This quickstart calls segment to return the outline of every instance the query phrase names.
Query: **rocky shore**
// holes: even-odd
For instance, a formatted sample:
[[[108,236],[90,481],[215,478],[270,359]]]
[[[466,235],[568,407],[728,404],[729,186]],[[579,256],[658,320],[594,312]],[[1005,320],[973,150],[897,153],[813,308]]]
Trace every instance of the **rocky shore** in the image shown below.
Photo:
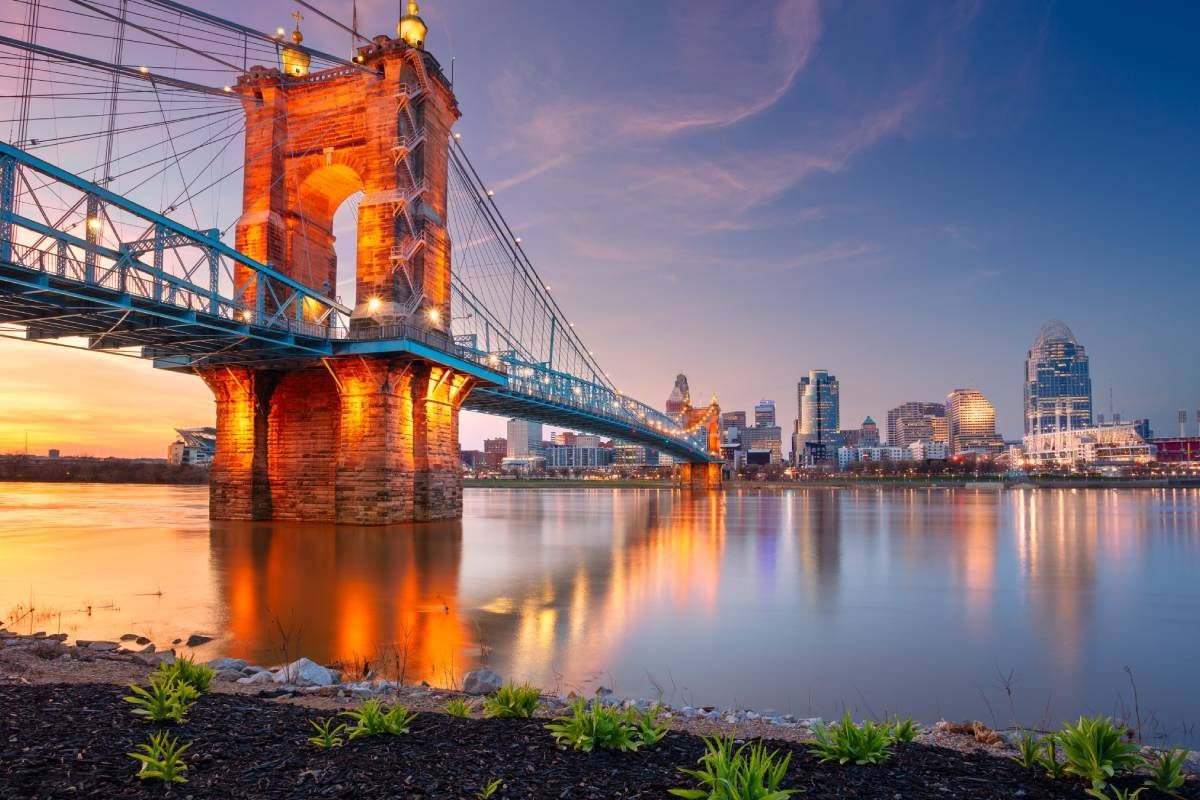
[[[207,662],[215,672],[211,689],[178,732],[190,741],[188,783],[168,792],[173,797],[473,797],[493,779],[502,782],[494,797],[663,798],[668,789],[687,784],[678,767],[691,767],[705,748],[701,736],[719,734],[746,740],[762,737],[792,756],[788,785],[816,798],[1018,797],[1029,798],[1084,797],[1079,785],[1050,780],[1013,762],[1012,732],[994,731],[980,722],[940,722],[923,728],[912,744],[897,744],[895,755],[882,764],[861,767],[820,764],[805,745],[822,720],[756,710],[706,707],[664,708],[662,716],[672,730],[659,746],[634,753],[583,753],[559,749],[543,727],[548,718],[564,712],[573,697],[543,694],[537,720],[480,719],[480,699],[500,686],[501,676],[487,669],[466,674],[462,691],[396,683],[373,675],[350,677],[333,668],[302,658],[271,668],[224,656]],[[19,635],[0,628],[0,798],[163,796],[164,787],[137,781],[128,753],[149,729],[121,699],[130,683],[144,682],[153,668],[178,656],[132,635],[111,641],[67,642],[66,635]],[[402,704],[419,713],[410,736],[358,742],[326,752],[307,744],[311,719],[330,717],[369,698]],[[647,709],[653,702],[643,698],[620,698],[601,688],[594,702]],[[445,705],[453,696],[467,700],[475,709],[468,720],[445,715]],[[1179,796],[1200,800],[1200,780],[1192,777]],[[1200,752],[1192,752],[1187,771],[1200,773]]]

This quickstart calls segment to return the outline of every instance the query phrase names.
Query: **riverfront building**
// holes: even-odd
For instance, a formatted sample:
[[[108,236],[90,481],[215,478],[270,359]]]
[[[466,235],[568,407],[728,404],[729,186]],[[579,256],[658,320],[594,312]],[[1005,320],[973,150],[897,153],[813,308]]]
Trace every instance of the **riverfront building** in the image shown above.
[[[1089,360],[1083,346],[1078,343],[1070,329],[1062,321],[1052,320],[1043,325],[1027,355],[1025,366],[1024,399],[1024,432],[1026,436],[1089,428],[1093,427],[1092,410],[1092,388],[1089,371]]]
[[[837,377],[824,370],[811,370],[797,384],[798,415],[793,445],[793,458],[797,466],[810,466],[835,460],[840,439],[840,392]]]
[[[998,455],[1005,450],[1004,439],[995,432],[995,408],[977,389],[961,388],[953,391],[948,395],[945,407],[948,424],[949,443],[952,455],[971,453],[991,455]]]
[[[924,440],[949,443],[949,438],[945,407],[942,403],[909,401],[888,411],[887,418],[887,440],[889,445],[905,447],[915,442]]]
[[[528,458],[532,456],[541,455],[543,430],[541,423],[518,419],[510,419],[507,424],[507,457],[521,459]]]

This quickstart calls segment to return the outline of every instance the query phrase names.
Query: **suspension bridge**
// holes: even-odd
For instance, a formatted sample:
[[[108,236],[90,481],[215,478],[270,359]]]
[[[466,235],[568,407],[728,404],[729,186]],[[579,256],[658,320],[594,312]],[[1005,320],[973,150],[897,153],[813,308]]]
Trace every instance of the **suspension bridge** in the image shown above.
[[[458,414],[460,408],[533,420],[640,444],[673,456],[684,485],[710,488],[720,485],[718,407],[714,404],[669,415],[619,391],[558,305],[451,129],[460,115],[451,80],[425,45],[426,26],[414,1],[397,25],[397,36],[367,37],[306,1],[299,4],[348,35],[352,55],[345,59],[305,46],[297,12],[294,32],[265,33],[170,0],[13,0],[0,39],[0,85],[13,101],[7,142],[0,143],[0,322],[30,340],[83,339],[85,348],[150,359],[157,368],[195,373],[211,387],[217,404],[218,445],[211,477],[211,513],[215,518],[327,520],[375,524],[461,515]],[[356,212],[356,273],[339,283],[334,214],[348,202]]]

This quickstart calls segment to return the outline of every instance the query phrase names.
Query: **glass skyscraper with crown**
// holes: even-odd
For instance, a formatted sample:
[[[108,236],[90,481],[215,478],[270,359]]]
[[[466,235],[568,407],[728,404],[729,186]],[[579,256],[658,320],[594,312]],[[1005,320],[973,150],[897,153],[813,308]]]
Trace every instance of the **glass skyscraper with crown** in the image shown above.
[[[1025,435],[1092,427],[1092,389],[1089,371],[1089,360],[1084,347],[1078,343],[1070,329],[1061,321],[1053,320],[1044,324],[1027,355],[1025,367],[1024,401]]]

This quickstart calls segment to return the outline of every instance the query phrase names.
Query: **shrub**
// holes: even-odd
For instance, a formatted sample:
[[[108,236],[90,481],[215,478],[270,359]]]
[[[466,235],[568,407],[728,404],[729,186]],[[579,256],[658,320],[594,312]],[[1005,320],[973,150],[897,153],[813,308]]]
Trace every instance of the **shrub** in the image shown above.
[[[852,762],[859,765],[880,763],[890,755],[891,738],[888,725],[867,720],[860,725],[854,723],[847,711],[842,720],[831,729],[823,725],[816,727],[816,741],[811,747],[812,751],[821,757],[821,762],[837,761],[840,765]]]
[[[688,789],[671,789],[670,794],[690,800],[784,800],[798,791],[779,789],[790,762],[790,754],[780,757],[779,751],[766,752],[763,742],[759,740],[754,744],[743,744],[735,750],[732,736],[720,738],[705,738],[707,752],[699,759],[700,769],[681,769],[681,771],[695,779],[702,788]]]
[[[1098,716],[1093,719],[1082,717],[1073,725],[1067,724],[1057,736],[1066,757],[1065,771],[1090,781],[1095,792],[1104,789],[1109,779],[1119,772],[1140,766],[1144,761],[1137,753],[1137,746],[1131,742],[1122,741],[1120,732],[1107,717]]]
[[[186,783],[186,779],[183,775],[187,768],[181,757],[188,748],[190,744],[179,745],[177,739],[168,736],[164,730],[149,736],[149,741],[136,747],[140,751],[126,754],[141,763],[137,775],[139,779],[157,779],[170,784],[177,783]]]
[[[179,658],[172,663],[160,662],[157,668],[151,675],[151,680],[172,680],[189,685],[199,694],[208,691],[215,673],[213,669],[203,664],[196,664],[192,658]]]
[[[1037,761],[1045,770],[1048,777],[1057,780],[1062,779],[1066,774],[1065,764],[1058,759],[1058,734],[1050,734],[1042,739],[1042,751]]]
[[[1187,757],[1187,750],[1173,749],[1169,751],[1158,752],[1153,759],[1146,762],[1146,766],[1150,769],[1151,775],[1144,783],[1160,792],[1168,794],[1175,794],[1178,789],[1183,786],[1185,779],[1182,773],[1182,769]]]
[[[417,715],[404,706],[398,704],[389,708],[376,698],[372,698],[362,703],[357,709],[341,712],[355,721],[355,726],[349,729],[349,738],[354,739],[382,734],[401,735],[409,732],[411,722]]]
[[[539,705],[540,695],[537,689],[527,684],[517,686],[510,682],[498,688],[495,694],[485,700],[484,709],[485,715],[490,718],[530,718]]]
[[[1012,759],[1027,769],[1034,769],[1040,765],[1041,743],[1032,732],[1022,731],[1017,733],[1017,748],[1018,754]]]
[[[574,749],[590,752],[596,748],[624,751],[633,751],[642,746],[652,746],[664,737],[668,726],[656,724],[660,708],[656,705],[643,713],[635,709],[622,710],[615,707],[595,702],[589,707],[585,699],[579,698],[570,705],[571,714],[558,717],[545,726],[552,734],[558,743],[568,745]]]
[[[502,779],[496,778],[490,781],[475,793],[476,800],[489,800],[499,789],[502,785]]]
[[[895,715],[888,723],[888,729],[889,735],[893,742],[901,742],[908,743],[913,741],[918,731],[916,725],[910,716],[902,721]]]
[[[189,684],[165,678],[157,674],[152,674],[149,689],[134,684],[129,687],[133,694],[123,697],[124,701],[134,705],[133,713],[155,722],[183,723],[186,715],[198,696],[198,692]]]
[[[464,699],[455,697],[449,700],[444,709],[446,714],[454,717],[465,718],[469,717],[472,710],[472,705]]]
[[[316,729],[317,733],[306,740],[322,749],[328,750],[343,744],[344,740],[341,734],[346,730],[346,725],[341,723],[334,726],[335,718],[326,718],[319,721],[310,719],[309,723]]]

